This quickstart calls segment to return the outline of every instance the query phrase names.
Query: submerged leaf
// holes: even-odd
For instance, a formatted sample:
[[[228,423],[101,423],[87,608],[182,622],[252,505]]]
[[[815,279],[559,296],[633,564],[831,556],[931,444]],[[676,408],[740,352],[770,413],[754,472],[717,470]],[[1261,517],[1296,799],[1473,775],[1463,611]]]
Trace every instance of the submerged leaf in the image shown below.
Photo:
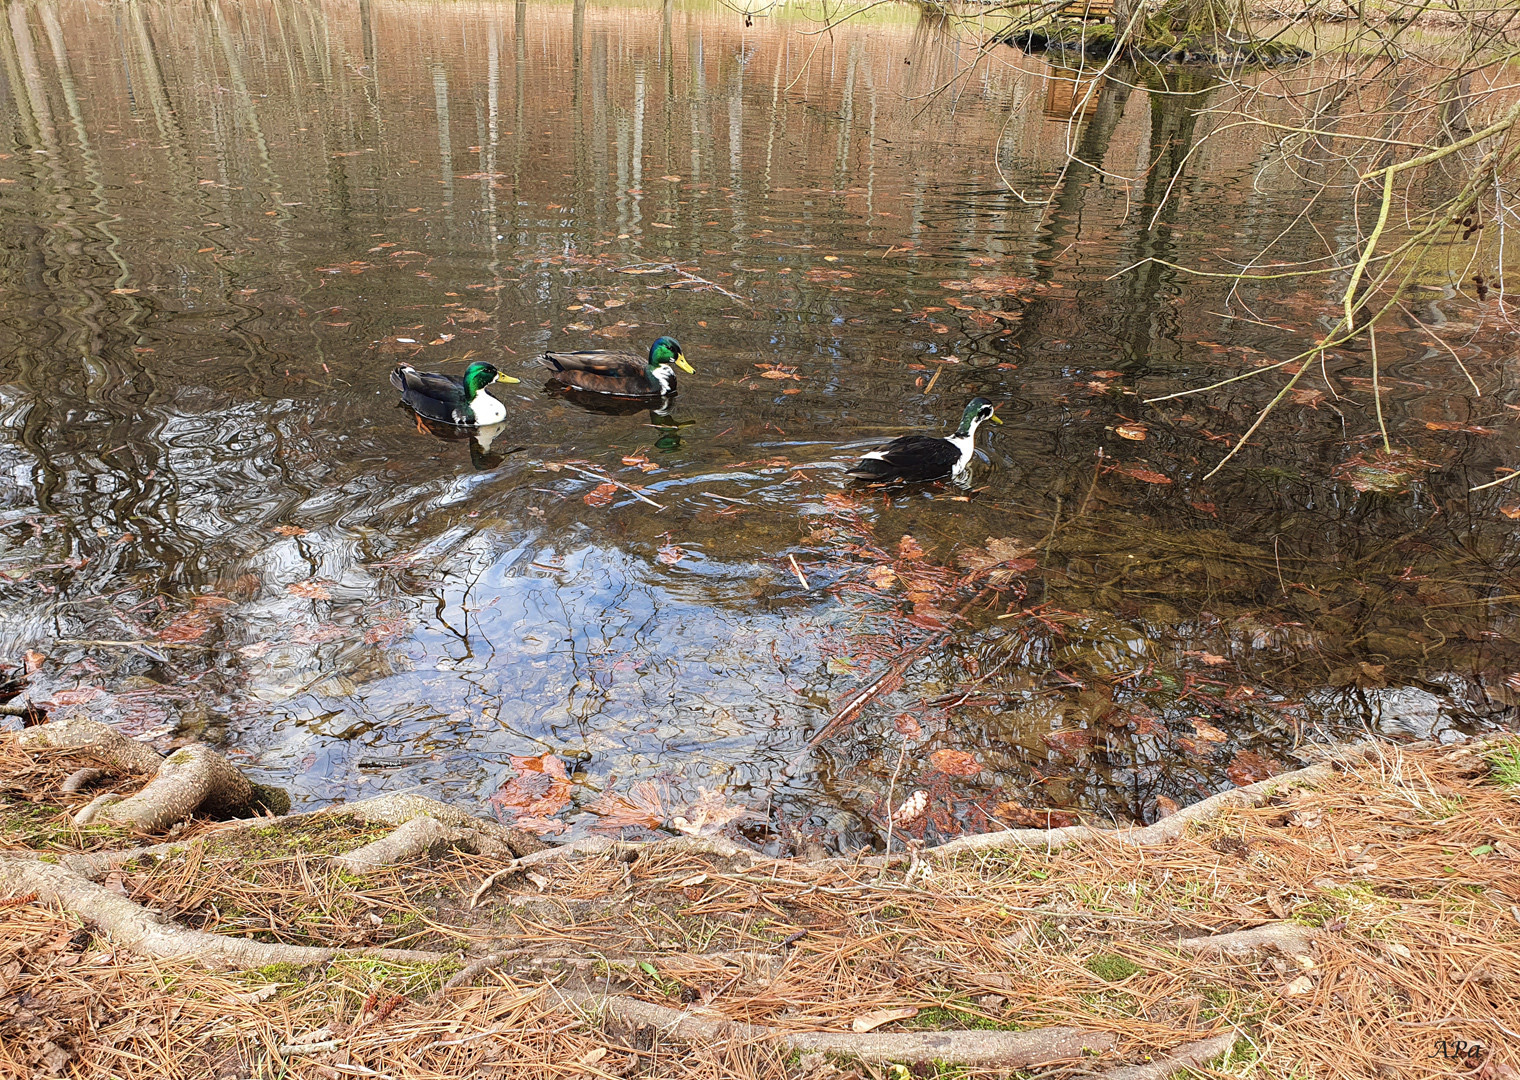
[[[613,500],[618,490],[616,485],[609,483],[603,483],[583,495],[583,500],[588,506],[599,507],[609,505]]]
[[[589,804],[585,804],[585,808],[603,818],[602,824],[606,827],[618,829],[628,826],[640,826],[648,828],[657,828],[664,824],[667,814],[665,805],[667,793],[654,783],[647,781],[632,784],[626,793],[608,792]]]
[[[1283,771],[1283,765],[1276,760],[1267,758],[1249,751],[1240,751],[1226,768],[1226,773],[1236,786],[1243,786],[1269,778]]]
[[[952,776],[973,777],[981,774],[982,766],[972,754],[964,751],[948,748],[942,748],[932,752],[928,758],[930,765],[936,770]]]
[[[1084,729],[1075,728],[1045,733],[1042,737],[1049,747],[1067,756],[1074,757],[1078,750],[1090,748],[1093,744],[1093,733]]]
[[[328,589],[321,583],[314,581],[293,582],[285,587],[288,594],[303,598],[317,600],[330,600],[332,596]]]

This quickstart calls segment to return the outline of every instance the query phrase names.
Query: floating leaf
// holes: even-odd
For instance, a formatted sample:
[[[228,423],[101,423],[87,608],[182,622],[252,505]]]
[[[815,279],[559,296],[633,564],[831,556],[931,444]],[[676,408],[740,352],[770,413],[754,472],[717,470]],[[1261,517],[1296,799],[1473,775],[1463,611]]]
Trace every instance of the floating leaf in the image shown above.
[[[876,588],[887,589],[891,587],[897,579],[897,574],[890,566],[880,565],[871,568],[867,573],[867,577]]]
[[[572,787],[563,763],[553,752],[535,757],[510,757],[511,765],[519,774],[501,786],[488,800],[500,817],[505,812],[515,817],[542,818],[552,817],[569,804]]]
[[[905,534],[899,541],[898,550],[898,558],[905,560],[915,560],[924,558],[925,552],[913,537]]]
[[[656,560],[663,565],[676,565],[687,553],[681,548],[673,544],[666,544],[657,550]]]
[[[745,807],[728,804],[720,792],[702,789],[697,801],[684,809],[683,813],[670,815],[670,823],[673,828],[689,835],[712,835],[719,832],[732,821],[747,818],[760,818],[761,815]]]
[[[1180,808],[1176,802],[1168,797],[1163,795],[1157,795],[1157,820],[1168,817],[1177,812]]]
[[[1007,585],[1016,577],[1035,567],[1036,560],[1030,557],[1035,549],[1016,538],[990,538],[984,549],[959,552],[958,559],[963,565],[974,572],[987,572],[989,583],[997,588]]]
[[[317,600],[331,600],[331,594],[327,588],[315,581],[294,582],[286,586],[287,593],[302,598]]]
[[[47,656],[35,650],[27,649],[23,657],[23,673],[29,675],[38,671],[47,660]]]
[[[972,754],[964,751],[948,748],[934,750],[928,757],[929,762],[933,769],[951,776],[972,777],[979,775],[982,771],[982,766]]]
[[[104,691],[96,687],[87,687],[55,693],[51,697],[52,702],[59,706],[67,706],[76,705],[94,699],[103,695]]]
[[[203,611],[193,610],[180,615],[158,632],[159,640],[172,643],[184,643],[198,640],[210,630],[210,619]]]
[[[894,728],[907,739],[914,740],[922,736],[923,732],[921,725],[912,715],[904,713],[894,719]]]
[[[658,465],[651,462],[644,454],[634,454],[632,455],[626,455],[621,458],[623,464],[636,467],[645,472],[655,471],[659,469]]]
[[[1121,464],[1114,469],[1117,473],[1148,484],[1172,484],[1172,480],[1163,474],[1137,465],[1129,464]]]
[[[1234,758],[1225,770],[1232,782],[1239,786],[1243,786],[1269,778],[1281,772],[1284,768],[1280,762],[1266,758],[1249,751],[1241,751]]]
[[[1043,738],[1049,747],[1069,757],[1075,757],[1077,751],[1090,748],[1093,744],[1093,734],[1088,730],[1076,728],[1044,733]]]
[[[274,528],[274,532],[280,535],[288,537],[294,537],[307,535],[308,529],[293,525],[282,525]]]
[[[603,483],[583,495],[583,501],[589,506],[600,507],[609,505],[613,500],[618,490],[616,485],[609,483]]]
[[[1011,802],[1001,802],[996,807],[997,817],[1001,823],[1012,827],[1033,828],[1061,828],[1076,824],[1078,820],[1075,814],[1069,812],[1039,807],[1027,807]]]
[[[617,829],[629,826],[656,828],[662,825],[666,818],[666,793],[656,784],[645,780],[632,785],[626,793],[607,792],[595,801],[585,805],[586,809],[602,817],[604,826]]]
[[[1220,729],[1200,719],[1194,718],[1192,722],[1196,737],[1200,740],[1210,743],[1222,743],[1227,741],[1227,735]]]
[[[379,620],[366,629],[363,638],[364,642],[371,645],[392,640],[409,632],[412,625],[411,619],[405,616],[396,616]]]
[[[1137,423],[1133,424],[1121,424],[1116,426],[1114,430],[1122,438],[1133,441],[1144,441],[1148,435],[1148,430],[1144,425]]]
[[[1331,477],[1348,482],[1356,491],[1396,494],[1407,490],[1409,484],[1435,465],[1403,451],[1390,452],[1379,450],[1369,455],[1359,455],[1351,458],[1331,470]]]

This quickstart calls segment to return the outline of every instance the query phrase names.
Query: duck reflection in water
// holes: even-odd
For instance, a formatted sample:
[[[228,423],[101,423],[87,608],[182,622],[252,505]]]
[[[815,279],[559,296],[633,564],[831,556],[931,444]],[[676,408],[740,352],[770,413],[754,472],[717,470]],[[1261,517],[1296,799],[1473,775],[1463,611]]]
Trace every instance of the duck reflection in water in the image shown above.
[[[650,425],[660,431],[653,446],[660,451],[678,450],[683,444],[679,429],[692,426],[696,421],[675,419],[672,415],[675,395],[671,394],[650,398],[637,399],[584,391],[552,381],[545,385],[545,393],[589,412],[615,416],[631,416],[647,410]]]
[[[525,449],[521,446],[492,449],[494,443],[507,428],[505,423],[465,427],[430,420],[417,416],[418,431],[424,431],[441,440],[451,442],[468,441],[471,463],[475,471],[487,471],[499,467],[508,455]]]

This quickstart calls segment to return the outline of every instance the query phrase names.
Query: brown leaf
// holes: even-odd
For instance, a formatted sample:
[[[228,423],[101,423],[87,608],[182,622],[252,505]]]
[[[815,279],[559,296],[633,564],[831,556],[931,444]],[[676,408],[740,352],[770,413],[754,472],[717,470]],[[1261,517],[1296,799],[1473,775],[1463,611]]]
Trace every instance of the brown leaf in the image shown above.
[[[288,584],[286,588],[287,593],[299,597],[317,600],[331,600],[331,594],[324,585],[313,580]]]
[[[510,757],[511,765],[518,770],[518,775],[505,783],[488,800],[500,816],[505,811],[517,817],[534,818],[550,818],[569,804],[572,787],[563,764],[552,752],[536,757]]]
[[[926,553],[912,536],[905,534],[900,540],[898,547],[898,559],[911,560],[922,559]]]
[[[907,739],[915,740],[921,737],[923,733],[922,727],[912,715],[904,713],[894,718],[894,728]]]
[[[1490,435],[1495,433],[1495,429],[1473,424],[1451,421],[1426,421],[1425,426],[1428,430],[1454,432],[1482,435]]]
[[[1180,808],[1176,802],[1168,797],[1163,795],[1157,795],[1157,820],[1168,817],[1177,812]]]
[[[1129,464],[1123,464],[1116,467],[1115,471],[1122,475],[1145,483],[1159,485],[1173,483],[1171,479],[1163,474],[1137,465]]]
[[[1226,773],[1236,786],[1243,786],[1269,778],[1283,771],[1283,765],[1275,760],[1263,757],[1250,751],[1240,751],[1226,768]]]
[[[1209,743],[1222,743],[1227,741],[1227,735],[1216,727],[1200,719],[1194,718],[1192,722],[1196,736],[1199,740]]]
[[[410,619],[405,616],[395,616],[389,618],[381,619],[366,629],[363,639],[366,644],[376,644],[402,636],[410,631],[412,624]]]
[[[29,675],[39,670],[48,658],[45,654],[30,649],[25,651],[23,658],[23,673]]]
[[[1011,802],[1002,802],[997,805],[996,812],[999,822],[1012,827],[1031,828],[1061,828],[1076,824],[1078,820],[1077,816],[1069,812],[1039,807],[1027,807]]]
[[[876,588],[883,589],[890,588],[897,579],[897,575],[890,566],[880,565],[871,568],[867,573],[867,577]]]
[[[914,1017],[918,1014],[919,1009],[913,1005],[899,1008],[880,1010],[858,1016],[851,1021],[852,1030],[856,1033],[867,1033],[887,1023]]]
[[[1069,757],[1075,757],[1079,750],[1090,748],[1093,744],[1093,734],[1088,730],[1076,728],[1044,733],[1042,737],[1049,747]]]
[[[96,687],[85,687],[72,690],[61,691],[52,695],[51,699],[54,704],[60,706],[71,706],[95,699],[103,695],[103,690]]]
[[[702,788],[698,800],[669,817],[670,825],[678,831],[691,835],[713,835],[719,832],[732,821],[748,818],[757,818],[761,816],[748,808],[727,803],[720,792]]]
[[[583,495],[583,500],[588,506],[599,507],[609,505],[613,500],[618,490],[616,485],[609,483],[603,483]]]
[[[293,525],[279,525],[272,530],[276,533],[288,537],[294,537],[307,535],[308,529]]]
[[[928,760],[932,768],[948,775],[963,777],[973,777],[982,773],[982,766],[971,753],[949,748],[942,748],[929,753]]]
[[[667,815],[665,806],[666,794],[658,785],[648,781],[642,781],[632,785],[626,793],[607,792],[595,801],[585,805],[586,809],[602,817],[604,826],[619,829],[628,826],[641,826],[649,828],[659,828],[664,822]]]
[[[1148,430],[1144,425],[1137,423],[1133,424],[1118,424],[1114,429],[1119,436],[1125,439],[1133,441],[1144,441],[1148,435]]]
[[[656,556],[657,561],[664,565],[676,565],[686,554],[682,548],[673,544],[667,544],[658,549]]]
[[[197,610],[182,613],[158,632],[157,637],[162,641],[174,643],[184,643],[198,640],[210,630],[210,619],[204,612]]]

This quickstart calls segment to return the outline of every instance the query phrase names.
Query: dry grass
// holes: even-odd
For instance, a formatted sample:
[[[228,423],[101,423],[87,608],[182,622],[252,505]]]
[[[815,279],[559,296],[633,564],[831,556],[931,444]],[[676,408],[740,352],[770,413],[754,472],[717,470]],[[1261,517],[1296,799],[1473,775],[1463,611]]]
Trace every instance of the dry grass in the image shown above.
[[[107,883],[193,927],[305,944],[384,945],[507,955],[472,987],[438,991],[457,966],[340,961],[318,971],[271,970],[230,977],[121,956],[65,914],[24,900],[0,911],[0,1075],[41,1076],[50,1055],[78,1076],[281,1076],[368,1076],[404,1078],[482,1076],[802,1076],[815,1068],[759,1046],[687,1047],[583,1018],[557,998],[557,987],[619,994],[789,1030],[848,1030],[852,1019],[879,1009],[917,1007],[921,1012],[886,1029],[1072,1025],[1119,1034],[1121,1060],[1138,1061],[1231,1028],[1245,1035],[1228,1061],[1197,1074],[1218,1077],[1445,1077],[1478,1065],[1497,1078],[1520,1057],[1520,802],[1472,752],[1431,748],[1388,755],[1261,810],[1233,810],[1169,846],[1138,850],[1101,839],[1057,852],[980,855],[915,876],[850,862],[739,864],[712,856],[650,850],[630,863],[602,855],[548,864],[507,880],[472,911],[468,898],[498,862],[460,852],[355,879],[321,857],[363,843],[374,831],[339,817],[305,831],[199,835],[180,856],[122,870]],[[1322,928],[1309,968],[1277,955],[1247,959],[1182,954],[1177,939],[1262,925],[1284,917]],[[1485,1043],[1488,1062],[1443,1060],[1439,1045]],[[324,1045],[283,1059],[276,1050],[293,1042]]]

